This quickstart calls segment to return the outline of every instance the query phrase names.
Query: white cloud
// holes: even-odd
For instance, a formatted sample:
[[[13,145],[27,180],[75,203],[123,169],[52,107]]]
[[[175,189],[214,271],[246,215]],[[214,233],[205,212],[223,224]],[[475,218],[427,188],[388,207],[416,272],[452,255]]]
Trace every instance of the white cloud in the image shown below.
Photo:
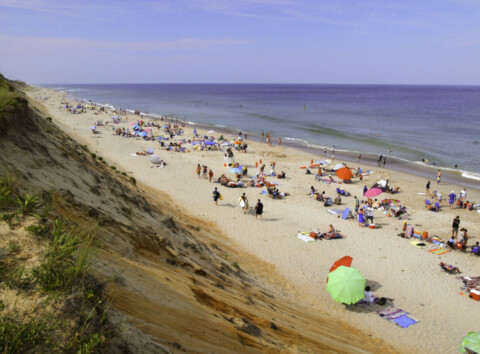
[[[24,37],[18,36],[0,35],[0,47],[2,47],[5,53],[11,53],[18,56],[19,52],[24,53],[48,55],[54,53],[77,53],[83,55],[89,52],[112,52],[112,55],[118,52],[146,52],[169,51],[200,50],[210,50],[247,44],[249,42],[242,40],[229,38],[211,39],[206,39],[186,38],[173,41],[114,41],[53,37]]]

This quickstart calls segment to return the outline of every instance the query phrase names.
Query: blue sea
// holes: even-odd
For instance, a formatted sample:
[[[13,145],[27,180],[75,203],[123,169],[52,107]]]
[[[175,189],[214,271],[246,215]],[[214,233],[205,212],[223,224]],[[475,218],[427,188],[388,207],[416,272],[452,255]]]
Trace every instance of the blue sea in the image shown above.
[[[462,171],[465,177],[480,179],[480,159],[478,155],[480,148],[480,86],[406,86],[384,85],[322,85],[282,84],[85,84],[70,85],[43,85],[65,92],[76,99],[83,99],[132,111],[137,110],[158,116],[166,115],[194,123],[238,130],[258,136],[261,131],[271,131],[274,144],[279,136],[286,142],[294,142],[299,145],[330,149],[335,144],[335,151],[349,151],[354,153],[385,155],[390,159]]]

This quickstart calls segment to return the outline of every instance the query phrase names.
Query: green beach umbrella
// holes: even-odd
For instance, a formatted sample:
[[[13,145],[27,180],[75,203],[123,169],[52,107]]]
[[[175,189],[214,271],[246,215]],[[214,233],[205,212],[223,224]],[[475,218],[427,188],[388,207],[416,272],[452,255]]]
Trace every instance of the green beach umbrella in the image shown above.
[[[331,294],[332,298],[338,302],[346,304],[351,304],[356,303],[364,297],[364,291],[366,283],[365,279],[358,269],[350,267],[340,266],[328,275],[327,291]]]
[[[480,353],[480,332],[469,332],[466,336],[462,338],[462,341],[460,345],[460,350],[458,350],[462,353]]]

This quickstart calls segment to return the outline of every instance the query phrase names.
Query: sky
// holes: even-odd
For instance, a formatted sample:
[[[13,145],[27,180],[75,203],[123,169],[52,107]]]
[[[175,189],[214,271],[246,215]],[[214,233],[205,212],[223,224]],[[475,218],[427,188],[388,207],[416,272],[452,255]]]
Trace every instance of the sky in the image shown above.
[[[480,0],[190,0],[61,0],[0,0],[0,72],[8,78],[22,80],[32,84],[69,83],[288,83],[480,85]]]

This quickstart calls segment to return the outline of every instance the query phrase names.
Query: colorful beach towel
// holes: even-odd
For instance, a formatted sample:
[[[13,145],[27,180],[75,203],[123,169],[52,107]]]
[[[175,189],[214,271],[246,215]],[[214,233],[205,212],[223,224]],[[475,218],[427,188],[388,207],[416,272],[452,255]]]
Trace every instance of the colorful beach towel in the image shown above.
[[[377,313],[379,316],[391,321],[397,325],[403,328],[407,328],[412,325],[419,322],[419,321],[409,316],[409,313],[393,306],[392,306],[382,311],[378,311]]]
[[[449,252],[449,250],[444,248],[436,248],[429,251],[429,252],[437,255],[441,255]]]

